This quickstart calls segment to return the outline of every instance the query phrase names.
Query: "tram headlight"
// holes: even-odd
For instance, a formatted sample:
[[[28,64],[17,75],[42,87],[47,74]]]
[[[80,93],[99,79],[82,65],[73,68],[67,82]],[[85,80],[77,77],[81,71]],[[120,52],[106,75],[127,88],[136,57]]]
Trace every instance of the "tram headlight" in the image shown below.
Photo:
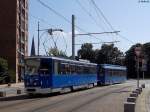
[[[40,84],[42,85],[43,84],[41,80]]]
[[[38,84],[35,82],[32,84],[35,86]]]

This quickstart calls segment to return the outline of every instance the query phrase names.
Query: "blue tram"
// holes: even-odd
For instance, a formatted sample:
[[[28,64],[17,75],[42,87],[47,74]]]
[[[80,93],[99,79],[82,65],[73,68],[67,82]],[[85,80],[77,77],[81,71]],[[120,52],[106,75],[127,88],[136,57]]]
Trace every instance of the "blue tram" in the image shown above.
[[[59,58],[53,57],[47,57],[39,56],[37,57],[27,57],[25,60],[25,75],[24,80],[25,86],[27,93],[31,94],[38,93],[48,93],[57,92],[65,90],[70,90],[82,87],[91,87],[97,84],[97,64],[87,62],[83,62],[66,59]]]
[[[111,84],[122,83],[126,81],[127,79],[126,71],[126,67],[117,65],[107,64],[99,64],[97,68],[97,83],[100,85],[107,85]]]

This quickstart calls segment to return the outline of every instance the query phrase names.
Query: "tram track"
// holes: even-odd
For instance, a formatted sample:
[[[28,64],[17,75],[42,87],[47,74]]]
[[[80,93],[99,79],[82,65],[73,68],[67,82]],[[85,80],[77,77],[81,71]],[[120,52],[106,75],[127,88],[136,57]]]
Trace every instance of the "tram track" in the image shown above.
[[[78,92],[76,92],[70,93],[66,95],[66,97],[63,96],[65,95],[62,95],[63,98],[61,100],[55,101],[54,99],[59,96],[60,96],[60,95],[52,97],[41,98],[33,99],[30,100],[30,99],[26,101],[26,100],[21,102],[17,102],[13,104],[9,104],[4,106],[0,106],[1,110],[0,111],[3,110],[7,109],[8,107],[11,108],[15,108],[17,105],[17,107],[22,106],[28,107],[28,105],[36,104],[40,103],[42,104],[47,104],[45,105],[39,106],[37,107],[39,108],[35,107],[33,109],[25,111],[27,110],[22,111],[24,112],[30,112],[28,111],[35,112],[39,112],[37,111],[47,109],[51,108],[54,108],[58,106],[56,105],[60,105],[64,103],[64,102],[68,102],[72,99],[79,99],[84,97],[85,96],[87,97],[91,95],[91,94],[95,94],[100,91],[102,92],[103,91],[109,90],[115,88],[120,87],[120,85],[115,85],[111,86],[108,86],[104,88],[101,88],[101,87],[96,90],[97,91],[92,92],[92,89],[90,92],[88,91],[85,93],[78,95]],[[97,97],[93,100],[92,101],[96,100],[95,99],[103,97],[112,93],[113,92],[121,90],[121,89],[119,89],[115,90],[117,89],[109,91],[106,93],[104,93]],[[77,110],[75,108],[73,109],[69,112],[74,112],[72,111]],[[52,98],[54,100],[52,103],[51,99],[48,98]],[[82,105],[83,106],[89,103],[88,101],[87,103]],[[85,91],[79,91],[81,93]],[[70,95],[70,97],[67,97],[68,95]],[[125,87],[126,88],[129,87],[128,85],[127,87]],[[123,87],[122,89],[124,89],[124,87]],[[76,107],[79,108],[81,107]]]
[[[2,105],[0,105],[0,109],[3,109],[8,108],[9,106],[9,108],[14,106],[19,105],[17,106],[24,104],[29,103],[40,100],[40,98],[32,99],[34,98],[28,99],[29,97],[26,95],[24,95],[22,96],[23,98],[19,100],[14,100],[19,102],[17,102],[12,101],[11,103],[11,100],[8,104]],[[5,100],[1,100],[3,101],[0,100],[2,102],[4,103],[5,102],[6,104]],[[16,98],[18,97],[17,95]],[[9,101],[8,99],[7,101]],[[2,104],[2,103],[1,102],[1,104]],[[2,110],[0,110],[0,111],[1,111]],[[20,97],[21,97],[21,96],[20,96]]]
[[[113,93],[114,92],[123,90],[132,86],[127,86],[129,87],[124,87],[120,89],[115,90],[101,95],[96,97],[93,99],[87,101],[87,102],[80,105],[68,111],[69,112],[75,112],[81,108],[83,108],[85,106],[97,101],[98,100],[107,96]]]
[[[72,97],[68,99],[63,100],[55,102],[51,104],[49,104],[39,107],[35,109],[33,109],[29,112],[41,112],[46,111],[47,112],[50,108],[50,110],[56,108],[60,106],[58,105],[62,105],[66,103],[69,103],[72,99],[77,100],[81,98],[83,98],[83,96],[86,97],[84,96],[89,97],[91,95],[89,92],[87,95],[83,94],[85,95],[81,95],[76,97]],[[133,87],[131,86],[125,86],[127,87],[123,87],[120,89],[121,88],[113,90],[106,92],[105,92],[102,94],[98,96],[93,98],[90,100],[89,100],[86,102],[74,108],[73,108],[67,112],[73,112],[88,104],[93,102],[99,99],[109,95],[113,93],[114,92],[122,90],[126,88]],[[94,94],[95,93],[96,95],[96,92],[95,92],[93,94],[92,92],[93,96]],[[106,88],[108,89],[112,88],[111,86],[110,88]],[[26,110],[25,112],[27,112]]]

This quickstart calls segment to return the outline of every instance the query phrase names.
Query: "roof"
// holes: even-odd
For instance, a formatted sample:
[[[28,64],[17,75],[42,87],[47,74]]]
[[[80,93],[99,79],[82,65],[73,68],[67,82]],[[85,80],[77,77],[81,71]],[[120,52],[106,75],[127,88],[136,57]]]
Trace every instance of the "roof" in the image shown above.
[[[83,64],[96,65],[98,64],[94,63],[85,62],[81,61],[83,62],[80,61],[68,59],[58,57],[46,56],[31,56],[24,58],[27,59],[38,59],[36,58],[41,59],[49,59],[58,60],[71,62]]]
[[[102,67],[106,69],[112,69],[121,70],[125,70],[128,69],[124,66],[117,65],[107,64],[101,64]]]

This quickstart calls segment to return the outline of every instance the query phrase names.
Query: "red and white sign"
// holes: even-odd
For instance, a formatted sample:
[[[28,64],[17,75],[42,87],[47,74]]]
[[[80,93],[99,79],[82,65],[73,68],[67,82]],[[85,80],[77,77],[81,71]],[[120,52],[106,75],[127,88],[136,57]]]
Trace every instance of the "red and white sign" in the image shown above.
[[[147,61],[144,59],[142,59],[142,71],[147,71]]]
[[[142,49],[141,47],[135,47],[135,53],[137,57],[140,57]]]

